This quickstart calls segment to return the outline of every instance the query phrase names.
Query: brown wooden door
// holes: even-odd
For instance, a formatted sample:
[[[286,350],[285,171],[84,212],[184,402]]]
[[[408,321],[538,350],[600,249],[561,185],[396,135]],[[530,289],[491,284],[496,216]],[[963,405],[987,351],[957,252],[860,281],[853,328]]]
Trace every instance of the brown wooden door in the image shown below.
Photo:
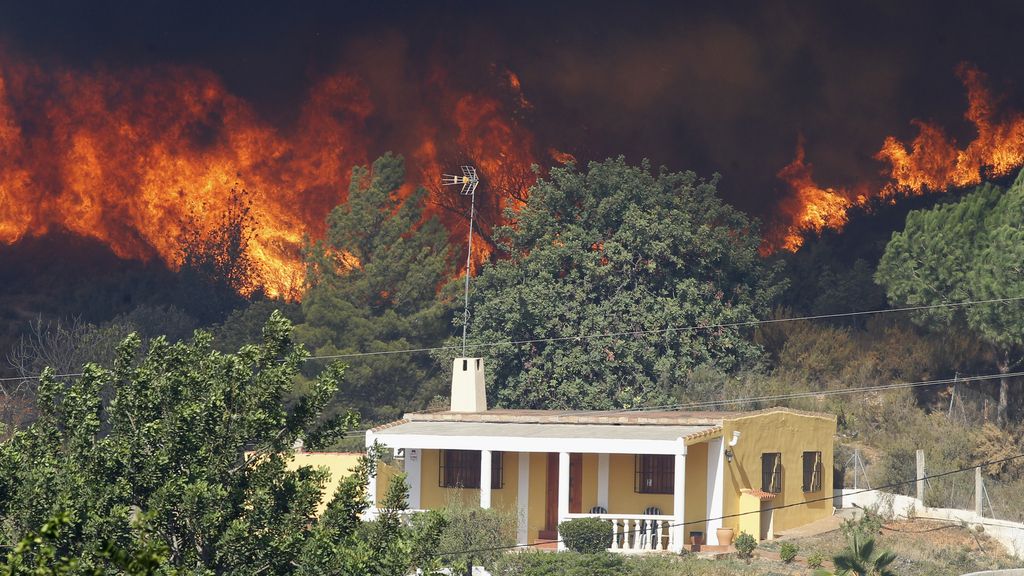
[[[582,504],[582,483],[581,479],[582,465],[582,454],[578,453],[570,453],[569,513],[580,513]]]
[[[559,453],[548,453],[546,472],[545,520],[544,529],[540,531],[539,536],[542,539],[553,539],[557,538],[557,511],[558,501],[557,497],[558,483],[558,467]]]
[[[539,535],[540,539],[557,539],[558,507],[559,463],[559,453],[548,453],[546,476],[545,507],[545,524]],[[582,454],[576,453],[570,453],[569,502],[569,513],[580,513],[582,504]]]

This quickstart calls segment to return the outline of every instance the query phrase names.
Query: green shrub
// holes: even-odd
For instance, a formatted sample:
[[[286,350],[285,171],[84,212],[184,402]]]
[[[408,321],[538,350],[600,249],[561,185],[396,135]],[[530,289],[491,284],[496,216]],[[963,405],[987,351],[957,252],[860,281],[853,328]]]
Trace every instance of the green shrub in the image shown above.
[[[530,551],[517,553],[504,554],[494,563],[491,572],[494,576],[619,576],[633,573],[627,563],[634,561],[620,555],[604,552],[593,554],[583,554],[572,552],[553,553],[541,551]]]
[[[781,544],[779,552],[781,560],[786,563],[791,563],[796,557],[799,549],[797,545],[786,541],[785,543]]]
[[[816,551],[807,557],[807,561],[808,567],[813,568],[820,568],[823,566],[825,558],[823,554],[818,551]]]
[[[581,553],[588,554],[603,552],[610,547],[612,538],[612,526],[610,522],[594,518],[579,518],[562,522],[558,526],[559,533],[566,546],[570,550]]]
[[[757,541],[753,536],[745,532],[741,532],[734,540],[734,545],[740,558],[748,559],[752,557],[753,553],[757,546]]]
[[[860,539],[873,538],[880,534],[884,520],[877,508],[872,507],[864,508],[862,514],[857,518],[843,520],[840,526],[841,532],[846,540],[851,540],[855,534]]]
[[[489,565],[506,552],[501,547],[514,546],[516,542],[516,518],[513,512],[498,508],[482,509],[464,502],[461,498],[453,496],[441,512],[442,518],[433,521],[436,525],[430,528],[441,531],[434,555],[440,559],[443,566],[458,571],[472,565]]]

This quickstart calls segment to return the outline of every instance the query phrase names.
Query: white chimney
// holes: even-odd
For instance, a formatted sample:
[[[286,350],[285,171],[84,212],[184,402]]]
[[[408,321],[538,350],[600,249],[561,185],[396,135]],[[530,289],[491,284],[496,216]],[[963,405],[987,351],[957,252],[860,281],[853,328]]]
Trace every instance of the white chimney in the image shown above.
[[[483,358],[456,358],[453,363],[453,370],[451,396],[451,412],[482,412],[487,410],[486,394]]]

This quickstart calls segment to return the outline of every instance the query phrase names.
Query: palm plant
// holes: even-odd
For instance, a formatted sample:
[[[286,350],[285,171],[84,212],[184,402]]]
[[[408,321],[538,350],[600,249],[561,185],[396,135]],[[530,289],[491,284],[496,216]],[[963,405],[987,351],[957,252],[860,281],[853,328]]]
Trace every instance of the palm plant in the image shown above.
[[[890,566],[897,558],[896,553],[886,550],[876,552],[874,539],[869,537],[861,537],[854,533],[851,539],[850,546],[839,554],[833,557],[833,561],[837,575],[864,576],[897,576]]]

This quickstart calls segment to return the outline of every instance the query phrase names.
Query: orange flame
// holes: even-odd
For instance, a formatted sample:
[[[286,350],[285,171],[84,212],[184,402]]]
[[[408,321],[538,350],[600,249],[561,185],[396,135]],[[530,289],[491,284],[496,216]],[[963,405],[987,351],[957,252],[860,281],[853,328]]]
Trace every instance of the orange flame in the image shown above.
[[[914,121],[919,131],[909,148],[891,136],[886,139],[876,158],[890,164],[890,174],[893,181],[888,193],[920,194],[927,190],[938,191],[951,187],[962,187],[977,184],[984,178],[1004,176],[1024,164],[1024,115],[1014,112],[1000,118],[997,113],[997,101],[985,84],[987,77],[973,66],[963,64],[956,70],[967,91],[969,106],[964,116],[976,129],[977,137],[961,150],[954,139],[946,135],[942,128],[930,122]]]
[[[259,117],[250,104],[231,94],[214,74],[197,68],[169,67],[148,70],[77,72],[71,71],[48,72],[0,54],[0,243],[11,244],[26,236],[38,236],[58,227],[102,241],[122,259],[160,259],[173,269],[180,266],[185,222],[193,222],[208,236],[226,211],[232,188],[248,191],[254,229],[248,250],[258,269],[248,291],[262,287],[269,295],[298,298],[304,274],[301,249],[305,236],[322,237],[326,213],[345,198],[351,166],[368,162],[371,150],[390,149],[390,143],[375,140],[367,125],[377,113],[370,93],[359,77],[339,73],[319,81],[309,91],[294,126],[284,131]],[[478,165],[485,180],[497,182],[504,173],[527,170],[533,161],[531,135],[510,120],[498,100],[481,94],[455,94],[441,83],[436,87],[451,106],[419,111],[420,122],[402,136],[411,175],[422,176],[424,185],[437,182],[441,164],[467,157]],[[432,207],[453,229],[460,223],[436,204]],[[455,132],[455,143],[438,145],[438,135]],[[513,197],[526,197],[520,182]],[[501,209],[506,199],[493,198],[494,205]]]
[[[777,230],[773,234],[781,235],[773,238],[771,243],[791,251],[796,251],[803,243],[802,232],[808,230],[819,232],[827,228],[840,229],[848,222],[846,212],[852,204],[846,191],[820,187],[813,181],[813,166],[805,161],[804,140],[802,136],[798,139],[796,155],[792,162],[777,173],[777,177],[785,182],[790,190],[791,196],[786,199],[782,208],[792,215],[793,223],[781,232]]]
[[[1024,115],[1018,112],[998,113],[998,102],[986,85],[986,76],[972,65],[961,64],[956,71],[967,92],[968,106],[964,116],[975,128],[977,135],[965,148],[959,148],[956,141],[935,123],[918,120],[912,121],[919,131],[909,146],[892,136],[887,137],[875,158],[888,164],[889,181],[882,186],[856,195],[845,189],[822,188],[813,181],[810,165],[805,163],[803,141],[798,144],[795,160],[777,174],[791,190],[791,197],[780,206],[783,216],[778,226],[770,230],[762,251],[769,252],[778,248],[794,251],[803,244],[802,234],[807,231],[819,232],[827,228],[839,230],[846,224],[848,210],[853,206],[863,204],[871,197],[891,198],[902,195],[917,195],[978,184],[984,179],[1003,176],[1024,165]]]

